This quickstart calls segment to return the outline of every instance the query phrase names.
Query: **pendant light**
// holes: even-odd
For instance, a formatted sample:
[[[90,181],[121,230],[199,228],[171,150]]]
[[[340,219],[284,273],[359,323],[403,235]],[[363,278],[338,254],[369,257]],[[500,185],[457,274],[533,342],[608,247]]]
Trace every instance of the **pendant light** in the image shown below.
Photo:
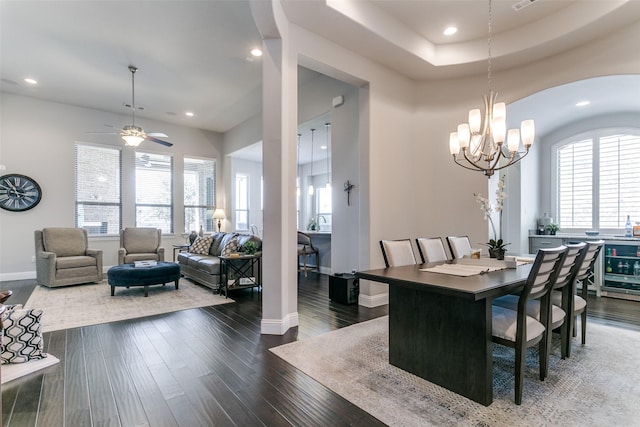
[[[297,133],[297,154],[296,175],[297,173],[296,180],[296,195],[299,197],[301,193],[300,188],[300,142],[301,134]]]
[[[330,150],[330,128],[331,124],[329,123],[325,123],[326,135],[326,151],[327,149],[326,156],[326,170],[327,176],[326,189],[329,190],[331,189],[331,172],[329,160]]]
[[[312,196],[314,195],[313,176],[313,164],[314,158],[313,154],[314,146],[314,133],[316,129],[311,129],[311,164],[310,179],[310,183],[308,189],[308,193],[311,197]]]

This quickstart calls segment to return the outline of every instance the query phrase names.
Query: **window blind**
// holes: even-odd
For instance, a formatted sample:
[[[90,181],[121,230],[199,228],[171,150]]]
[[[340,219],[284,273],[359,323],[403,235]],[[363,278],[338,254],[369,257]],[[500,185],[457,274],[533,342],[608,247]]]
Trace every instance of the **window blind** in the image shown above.
[[[89,235],[117,235],[121,227],[121,150],[117,148],[79,143],[75,145],[75,223],[77,227],[87,229]]]
[[[214,159],[204,159],[184,157],[184,231],[187,233],[194,230],[199,231],[201,224],[205,232],[215,232],[214,221],[212,217],[216,202],[216,187],[215,183],[216,163]]]
[[[574,142],[560,147],[557,152],[558,212],[558,223],[561,228],[592,228],[592,211],[593,199],[592,190],[593,168],[593,139],[587,139]]]
[[[173,233],[173,204],[172,155],[159,154],[137,151],[135,155],[136,221],[136,227],[152,227],[161,229],[163,233]]]

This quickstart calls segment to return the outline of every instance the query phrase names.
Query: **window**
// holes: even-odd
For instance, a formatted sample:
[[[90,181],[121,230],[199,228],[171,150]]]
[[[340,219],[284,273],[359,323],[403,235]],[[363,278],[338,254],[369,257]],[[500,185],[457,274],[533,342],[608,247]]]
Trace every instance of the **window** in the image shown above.
[[[184,231],[188,233],[193,230],[199,231],[201,224],[205,232],[214,232],[214,222],[212,217],[216,202],[215,175],[216,160],[192,158],[184,158],[184,214],[185,226]]]
[[[136,227],[153,227],[161,229],[165,233],[173,233],[173,225],[172,157],[168,155],[143,152],[135,152],[136,209]]]
[[[327,186],[323,187],[317,187],[317,200],[318,212],[317,216],[318,230],[321,231],[331,231],[332,227],[332,195],[331,186]]]
[[[249,204],[249,176],[242,174],[236,174],[235,183],[235,213],[234,217],[235,221],[235,230],[249,230],[249,212],[248,208]]]
[[[555,146],[557,194],[556,208],[559,227],[565,229],[593,229],[606,230],[614,232],[624,228],[628,214],[640,221],[640,170],[637,166],[637,160],[640,155],[640,130],[624,129],[603,129],[586,134],[582,134],[564,141]]]
[[[76,227],[85,228],[90,235],[118,235],[121,228],[121,150],[116,148],[84,144],[75,144],[75,201],[76,207],[75,221]]]

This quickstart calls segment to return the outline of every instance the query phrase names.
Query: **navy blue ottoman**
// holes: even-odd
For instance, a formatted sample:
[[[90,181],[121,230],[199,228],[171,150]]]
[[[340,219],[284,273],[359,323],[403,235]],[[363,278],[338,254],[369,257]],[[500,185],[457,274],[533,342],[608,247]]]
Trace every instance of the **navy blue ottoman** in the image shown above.
[[[178,264],[167,262],[158,262],[157,265],[148,267],[140,267],[136,268],[133,264],[124,264],[112,267],[107,271],[108,283],[111,287],[111,296],[114,296],[115,286],[124,286],[128,288],[132,286],[144,286],[145,297],[148,296],[148,285],[165,284],[169,282],[175,281],[175,289],[178,290],[180,275],[181,277],[180,268]]]

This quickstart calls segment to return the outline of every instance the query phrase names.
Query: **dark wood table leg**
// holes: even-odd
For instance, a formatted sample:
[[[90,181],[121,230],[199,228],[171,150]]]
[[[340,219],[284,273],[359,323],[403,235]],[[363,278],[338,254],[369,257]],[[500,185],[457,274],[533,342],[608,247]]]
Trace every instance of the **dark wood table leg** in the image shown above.
[[[491,300],[476,301],[437,294],[390,285],[389,319],[389,360],[391,364],[486,406],[493,402],[493,389],[491,323]]]

